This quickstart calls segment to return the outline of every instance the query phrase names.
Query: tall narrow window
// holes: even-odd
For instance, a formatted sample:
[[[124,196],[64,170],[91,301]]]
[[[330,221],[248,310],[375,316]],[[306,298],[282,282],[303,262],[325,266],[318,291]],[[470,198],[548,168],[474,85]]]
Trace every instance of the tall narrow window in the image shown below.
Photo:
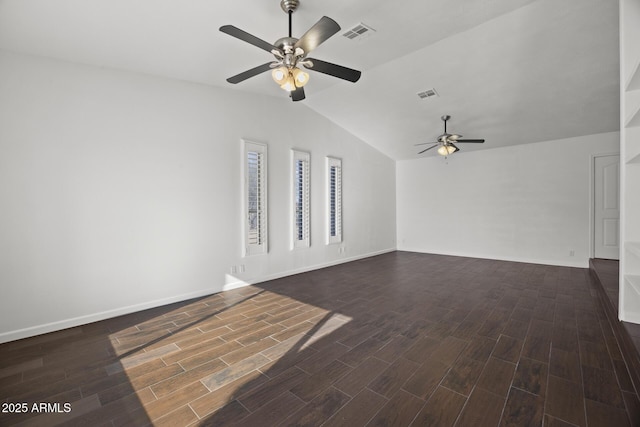
[[[244,168],[245,192],[244,190],[245,210],[244,232],[245,238],[245,255],[249,255],[263,253],[267,253],[267,145],[245,141],[244,158]]]
[[[342,189],[341,160],[335,158],[327,157],[327,244],[342,242]]]
[[[292,248],[310,247],[310,224],[309,205],[310,193],[310,154],[293,150],[292,151]]]

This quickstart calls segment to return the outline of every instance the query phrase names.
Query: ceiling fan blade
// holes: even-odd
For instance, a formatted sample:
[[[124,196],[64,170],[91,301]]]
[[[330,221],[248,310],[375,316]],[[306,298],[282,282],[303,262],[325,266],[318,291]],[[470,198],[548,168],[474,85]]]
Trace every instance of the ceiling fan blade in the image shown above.
[[[437,144],[437,142],[424,142],[426,143],[422,143],[414,144],[414,146],[416,146],[430,144]]]
[[[230,83],[235,84],[242,82],[247,79],[269,70],[271,70],[271,62],[269,62],[253,68],[231,77],[226,80]]]
[[[486,141],[483,139],[458,139],[454,142],[463,143],[483,143]]]
[[[294,48],[301,48],[305,55],[309,53],[337,32],[342,28],[332,19],[324,16],[315,24],[295,43]]]
[[[455,149],[454,150],[451,154],[456,153],[454,152],[460,151],[459,148],[452,143],[447,144]]]
[[[244,41],[269,52],[273,50],[280,51],[277,47],[271,44],[236,27],[231,25],[224,25],[218,29],[222,32]]]
[[[436,144],[426,149],[419,152],[418,154],[421,154],[433,148],[434,148],[440,144]]]
[[[352,82],[357,82],[361,76],[361,72],[356,70],[345,67],[331,63],[311,58],[307,59],[312,63],[308,65],[303,64],[305,68],[329,75],[346,80]]]
[[[303,87],[299,87],[292,91],[291,90],[291,95],[292,101],[300,101],[305,99],[305,94],[304,89]]]

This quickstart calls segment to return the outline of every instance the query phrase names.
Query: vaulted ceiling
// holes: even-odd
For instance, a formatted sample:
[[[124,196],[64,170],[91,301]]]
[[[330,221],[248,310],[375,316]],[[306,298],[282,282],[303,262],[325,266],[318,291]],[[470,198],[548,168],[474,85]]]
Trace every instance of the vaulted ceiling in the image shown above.
[[[312,56],[363,71],[361,80],[354,84],[314,72],[306,89],[307,98],[296,107],[313,109],[394,159],[410,159],[434,154],[435,149],[420,156],[414,144],[432,141],[442,132],[441,115],[450,114],[449,130],[469,138],[485,138],[487,143],[464,145],[463,150],[487,149],[619,130],[618,2],[609,0],[407,0],[399,2],[384,0],[303,0],[293,16],[293,36],[299,37],[324,14],[336,20],[345,30],[361,22],[376,30],[365,38],[350,40],[338,33],[314,51]],[[271,54],[217,31],[220,25],[231,24],[272,43],[288,33],[287,17],[276,0],[248,0],[237,2],[202,0],[0,0],[0,49],[98,66],[132,71],[283,98],[288,95],[276,86],[268,72],[234,86],[224,79],[270,60]],[[416,93],[434,88],[438,96],[420,100]]]

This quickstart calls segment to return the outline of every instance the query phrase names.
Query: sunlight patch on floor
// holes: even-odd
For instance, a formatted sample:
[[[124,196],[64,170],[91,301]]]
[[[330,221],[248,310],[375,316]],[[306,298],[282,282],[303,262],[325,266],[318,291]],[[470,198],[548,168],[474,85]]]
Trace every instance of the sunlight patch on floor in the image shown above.
[[[324,324],[309,337],[305,343],[301,346],[300,351],[304,350],[325,336],[340,328],[344,326],[352,320],[352,318],[341,314],[333,314]]]

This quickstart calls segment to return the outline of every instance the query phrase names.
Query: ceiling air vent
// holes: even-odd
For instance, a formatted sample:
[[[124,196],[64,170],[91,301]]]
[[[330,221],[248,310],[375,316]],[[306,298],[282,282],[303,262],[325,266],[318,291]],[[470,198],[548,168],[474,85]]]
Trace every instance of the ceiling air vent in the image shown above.
[[[363,23],[359,23],[346,31],[343,36],[349,39],[362,39],[370,35],[375,32],[375,30]]]
[[[419,98],[424,99],[432,97],[436,97],[439,95],[438,94],[435,89],[429,89],[418,93],[417,94]]]

